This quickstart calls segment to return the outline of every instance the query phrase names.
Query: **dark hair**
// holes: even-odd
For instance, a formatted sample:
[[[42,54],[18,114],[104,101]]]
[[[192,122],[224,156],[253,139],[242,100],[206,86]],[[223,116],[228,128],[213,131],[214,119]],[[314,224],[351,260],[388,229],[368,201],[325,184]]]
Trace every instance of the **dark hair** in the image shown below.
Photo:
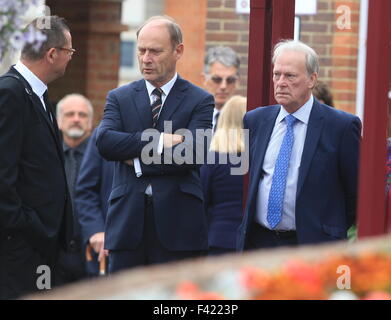
[[[313,93],[315,97],[319,100],[323,100],[326,105],[334,107],[333,98],[330,90],[327,84],[322,82],[317,82],[317,83],[313,89]]]
[[[27,60],[34,61],[38,60],[43,58],[46,52],[51,48],[59,47],[63,47],[66,43],[65,31],[70,31],[65,19],[57,16],[47,16],[43,17],[37,18],[30,23],[25,29],[32,28],[40,32],[47,37],[38,48],[36,42],[30,43],[26,43],[23,48],[21,54],[22,58]],[[46,22],[50,22],[48,24],[49,26],[46,25]]]
[[[138,39],[139,34],[144,26],[145,26],[152,21],[157,20],[161,20],[165,21],[170,37],[172,45],[174,49],[177,45],[182,43],[183,41],[182,33],[180,27],[173,18],[165,15],[163,16],[154,16],[150,18],[142,24],[136,33],[137,39]]]

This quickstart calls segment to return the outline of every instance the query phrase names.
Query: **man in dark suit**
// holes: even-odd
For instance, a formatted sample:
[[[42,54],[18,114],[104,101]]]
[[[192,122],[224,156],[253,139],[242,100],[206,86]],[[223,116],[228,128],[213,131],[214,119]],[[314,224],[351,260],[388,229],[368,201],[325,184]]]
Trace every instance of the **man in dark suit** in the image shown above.
[[[67,252],[60,250],[57,262],[57,269],[55,281],[59,285],[81,280],[87,276],[86,267],[86,262],[85,245],[82,241],[81,230],[78,218],[79,213],[75,205],[75,191],[77,184],[76,182],[79,174],[79,169],[87,147],[91,133],[93,117],[93,107],[90,101],[84,95],[72,93],[65,96],[58,102],[56,110],[58,127],[61,131],[63,140],[62,144],[64,155],[65,170],[72,202],[74,214],[74,230],[71,251]]]
[[[361,123],[357,117],[322,104],[313,98],[311,91],[316,83],[319,66],[317,56],[314,50],[303,43],[298,41],[289,40],[278,43],[274,49],[273,62],[273,77],[275,98],[279,105],[258,108],[247,113],[244,120],[245,128],[250,129],[250,184],[244,220],[238,231],[238,250],[324,242],[346,238],[348,229],[355,220],[359,150]]]
[[[109,272],[133,266],[172,261],[202,255],[207,249],[207,223],[203,205],[203,197],[196,159],[188,159],[183,163],[166,161],[169,154],[182,154],[181,150],[190,150],[191,155],[195,155],[201,146],[206,155],[207,145],[200,141],[196,142],[196,129],[211,129],[211,123],[214,103],[211,95],[178,76],[176,72],[176,63],[181,57],[184,49],[180,27],[169,17],[152,17],[137,31],[137,47],[140,70],[144,79],[119,88],[109,92],[103,118],[98,132],[97,145],[100,152],[106,159],[116,161],[113,184],[106,223],[105,248],[109,250]],[[153,127],[158,138],[146,141],[142,137],[144,131]],[[148,149],[153,146],[155,162],[150,163]],[[171,134],[179,129],[187,129],[188,135]],[[172,131],[168,130],[164,122],[168,122],[172,127]]]
[[[64,162],[58,127],[47,96],[47,84],[63,75],[73,52],[70,32],[63,18],[52,16],[50,20],[50,29],[39,29],[47,38],[36,51],[34,43],[25,45],[22,51],[21,60],[0,78],[0,299],[14,298],[25,293],[51,287],[50,278],[46,278],[48,269],[40,267],[45,265],[50,268],[50,275],[55,272],[54,265],[59,247],[67,248],[72,234],[72,211],[64,168]],[[38,30],[36,19],[31,25]],[[40,276],[45,276],[46,281],[38,281]],[[40,274],[44,269],[46,274]]]

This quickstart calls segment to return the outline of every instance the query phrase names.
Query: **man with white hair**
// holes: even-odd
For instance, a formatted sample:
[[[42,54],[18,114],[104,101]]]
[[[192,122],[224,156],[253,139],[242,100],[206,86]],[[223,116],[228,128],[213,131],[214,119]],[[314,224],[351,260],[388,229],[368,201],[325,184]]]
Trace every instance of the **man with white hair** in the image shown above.
[[[57,105],[57,121],[63,137],[63,147],[65,162],[65,169],[72,201],[74,204],[74,193],[79,170],[91,132],[93,116],[93,108],[89,100],[81,94],[69,94],[59,101]],[[60,252],[58,262],[58,271],[56,283],[62,284],[78,280],[84,278],[86,275],[84,248],[82,241],[80,226],[78,220],[78,213],[74,205],[74,237],[72,241],[71,253]]]
[[[358,165],[361,123],[358,117],[335,109],[320,103],[312,96],[312,90],[316,83],[319,68],[317,55],[313,49],[300,41],[286,40],[277,44],[274,49],[273,64],[274,95],[278,105],[259,108],[247,113],[244,119],[244,127],[250,130],[250,183],[246,209],[243,222],[239,229],[237,246],[239,250],[323,242],[343,239],[347,238],[347,231],[354,222],[356,210]]]

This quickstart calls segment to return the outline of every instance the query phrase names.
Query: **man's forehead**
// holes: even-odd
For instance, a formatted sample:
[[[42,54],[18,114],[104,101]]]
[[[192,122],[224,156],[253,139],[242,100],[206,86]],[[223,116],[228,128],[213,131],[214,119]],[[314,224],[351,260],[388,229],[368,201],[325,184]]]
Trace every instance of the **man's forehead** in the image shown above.
[[[210,65],[209,73],[210,72],[211,74],[220,75],[235,75],[237,72],[238,71],[236,67],[232,66],[227,66],[219,62],[215,62]]]

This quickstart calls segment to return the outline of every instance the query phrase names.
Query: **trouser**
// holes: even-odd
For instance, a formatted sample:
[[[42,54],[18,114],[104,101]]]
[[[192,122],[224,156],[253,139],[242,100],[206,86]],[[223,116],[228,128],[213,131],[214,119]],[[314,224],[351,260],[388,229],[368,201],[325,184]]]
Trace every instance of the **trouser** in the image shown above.
[[[156,231],[153,206],[153,199],[149,196],[145,196],[144,224],[143,237],[142,241],[135,250],[110,250],[109,257],[109,274],[124,269],[144,265],[150,265],[159,263],[163,263],[190,258],[198,256],[205,255],[207,251],[172,251],[168,250],[161,244]]]

